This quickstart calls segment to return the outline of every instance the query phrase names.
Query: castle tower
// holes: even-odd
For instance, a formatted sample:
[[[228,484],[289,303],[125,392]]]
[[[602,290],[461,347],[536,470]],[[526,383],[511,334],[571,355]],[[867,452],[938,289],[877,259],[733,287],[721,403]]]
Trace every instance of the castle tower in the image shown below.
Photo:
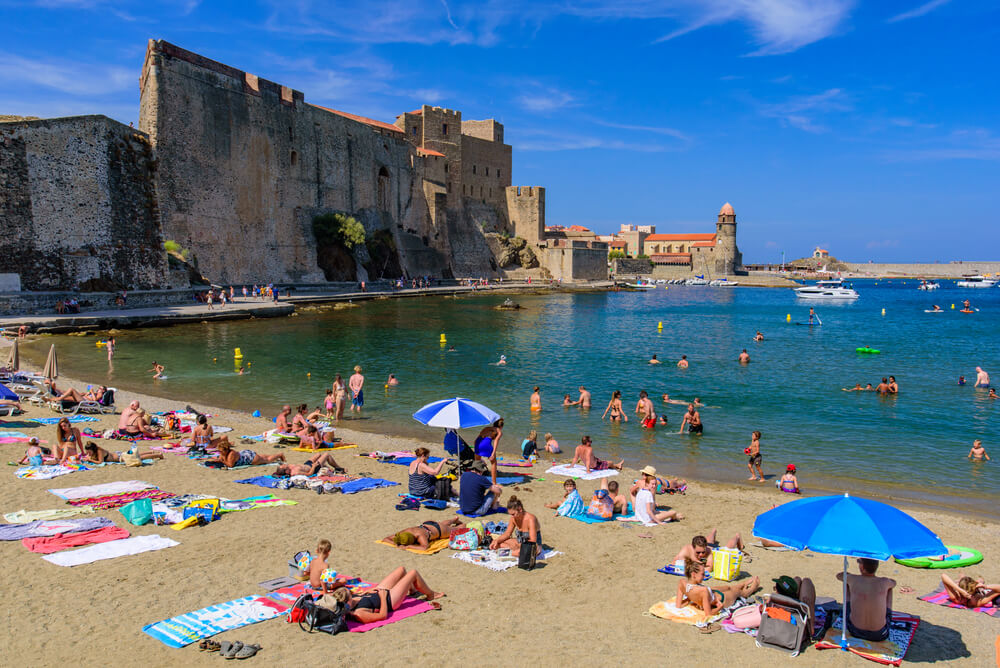
[[[510,186],[505,188],[509,219],[514,230],[514,235],[523,238],[531,245],[538,245],[545,237],[545,188],[536,186]]]
[[[734,209],[731,204],[727,202],[721,208],[718,214],[715,253],[715,270],[717,274],[731,275],[736,273],[742,269],[742,256],[738,249],[736,242],[736,217]]]

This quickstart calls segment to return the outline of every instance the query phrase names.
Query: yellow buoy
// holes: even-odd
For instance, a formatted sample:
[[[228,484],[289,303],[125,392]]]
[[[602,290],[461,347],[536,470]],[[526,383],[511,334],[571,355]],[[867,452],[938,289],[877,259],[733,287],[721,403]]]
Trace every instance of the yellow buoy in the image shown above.
[[[662,330],[663,328],[663,324],[661,320],[659,323],[658,321],[658,326],[657,328],[658,330]]]
[[[311,377],[311,372],[307,372],[307,377]]]
[[[446,337],[446,336],[443,332],[440,336],[440,342],[441,344],[445,344],[447,342]]]
[[[217,362],[217,358],[213,358],[213,363]]]
[[[951,309],[954,310],[955,308],[955,304],[951,304]]]
[[[882,316],[885,316],[886,312],[885,308],[882,308],[881,313]]]
[[[791,317],[790,313],[786,315],[786,322],[791,322]]]

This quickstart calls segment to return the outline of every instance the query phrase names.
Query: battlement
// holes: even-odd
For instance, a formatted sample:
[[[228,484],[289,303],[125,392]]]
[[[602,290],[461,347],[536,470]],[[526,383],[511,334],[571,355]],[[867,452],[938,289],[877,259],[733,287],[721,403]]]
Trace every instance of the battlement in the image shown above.
[[[427,105],[422,105],[421,112],[425,113],[429,110],[437,115],[454,118],[460,120],[462,111]]]
[[[508,186],[506,190],[508,198],[544,198],[545,188],[536,186]]]
[[[466,120],[461,122],[461,132],[463,135],[477,138],[492,142],[503,143],[504,126],[494,119],[488,119],[484,120]]]
[[[157,55],[170,59],[182,61],[194,66],[229,78],[234,86],[241,86],[245,94],[261,97],[272,96],[283,105],[295,107],[304,102],[304,93],[262,78],[186,50],[163,40],[151,40],[148,43],[140,80],[140,92],[145,89],[150,72]]]

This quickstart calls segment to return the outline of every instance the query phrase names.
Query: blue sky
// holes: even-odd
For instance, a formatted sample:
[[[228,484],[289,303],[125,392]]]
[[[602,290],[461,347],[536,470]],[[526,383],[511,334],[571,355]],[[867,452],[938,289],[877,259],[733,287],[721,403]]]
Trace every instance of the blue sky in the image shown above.
[[[545,2],[425,0],[355,3],[287,0],[249,2],[50,0],[28,3],[0,0],[0,113],[45,116],[103,113],[127,123],[138,118],[138,78],[147,39],[157,37],[304,92],[307,101],[387,120],[425,103],[460,109],[468,119],[495,117],[505,124],[507,141],[514,146],[514,184],[546,186],[549,224],[584,224],[599,232],[615,231],[622,222],[653,223],[663,232],[711,230],[720,205],[730,200],[738,213],[740,246],[748,262],[805,256],[819,243],[842,259],[888,261],[1000,260],[1000,226],[996,223],[1000,177],[1000,94],[997,89],[1000,6],[993,0],[706,0]]]

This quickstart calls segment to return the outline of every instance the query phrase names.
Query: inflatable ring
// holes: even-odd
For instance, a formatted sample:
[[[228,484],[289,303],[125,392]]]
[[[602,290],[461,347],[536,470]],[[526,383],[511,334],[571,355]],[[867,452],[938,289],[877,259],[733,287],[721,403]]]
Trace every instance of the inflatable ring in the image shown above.
[[[880,354],[880,350],[867,347],[860,347],[856,348],[856,353],[873,354]]]
[[[958,546],[946,545],[949,551],[949,556],[957,555],[957,558],[926,557],[909,559],[895,559],[897,563],[908,567],[937,569],[956,568],[974,565],[980,563],[983,559],[982,553],[972,548]]]

